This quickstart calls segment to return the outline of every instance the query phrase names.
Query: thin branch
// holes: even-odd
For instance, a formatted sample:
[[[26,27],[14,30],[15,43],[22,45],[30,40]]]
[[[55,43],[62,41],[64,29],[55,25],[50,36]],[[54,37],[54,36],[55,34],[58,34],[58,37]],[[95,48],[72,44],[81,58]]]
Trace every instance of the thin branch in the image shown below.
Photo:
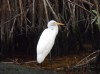
[[[15,17],[11,30],[9,34],[9,37],[10,39],[13,32],[16,20],[16,19]]]
[[[47,23],[49,19],[48,18],[47,6],[46,8],[47,5],[45,0],[43,0],[45,11]]]
[[[80,64],[81,63],[88,58],[93,55],[100,52],[100,50],[98,50],[90,54],[79,62],[76,64]]]
[[[47,3],[50,8],[50,9],[55,17],[58,22],[58,18],[56,14],[48,0],[46,0]]]
[[[92,15],[95,16],[92,12],[81,6],[74,2],[67,0],[69,3],[72,3],[86,11]]]
[[[7,0],[8,6],[9,11],[11,11],[11,9],[10,5],[9,0]]]

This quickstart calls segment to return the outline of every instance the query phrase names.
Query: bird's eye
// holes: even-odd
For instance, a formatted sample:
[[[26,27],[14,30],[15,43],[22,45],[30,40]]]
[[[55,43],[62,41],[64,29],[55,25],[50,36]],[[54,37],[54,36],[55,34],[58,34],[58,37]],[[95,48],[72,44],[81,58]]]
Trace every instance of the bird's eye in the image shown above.
[[[56,24],[56,22],[53,23]]]
[[[53,28],[50,30],[55,30]]]

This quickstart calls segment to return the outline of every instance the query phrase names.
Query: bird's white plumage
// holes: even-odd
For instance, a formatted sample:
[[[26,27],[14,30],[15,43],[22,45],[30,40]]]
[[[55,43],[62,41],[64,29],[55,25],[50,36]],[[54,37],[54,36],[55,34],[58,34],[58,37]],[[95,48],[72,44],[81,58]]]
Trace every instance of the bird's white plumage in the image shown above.
[[[56,35],[53,31],[49,29],[45,29],[40,37],[37,47],[37,59],[38,63],[44,62],[43,61],[48,54],[52,48],[53,47]],[[53,37],[52,38],[52,36],[53,36]]]
[[[37,47],[37,62],[39,63],[43,62],[46,57],[51,50],[54,44],[56,36],[58,33],[58,24],[57,26],[56,21],[53,20],[47,23],[49,24],[47,26],[49,27],[45,29],[42,33],[38,42]]]

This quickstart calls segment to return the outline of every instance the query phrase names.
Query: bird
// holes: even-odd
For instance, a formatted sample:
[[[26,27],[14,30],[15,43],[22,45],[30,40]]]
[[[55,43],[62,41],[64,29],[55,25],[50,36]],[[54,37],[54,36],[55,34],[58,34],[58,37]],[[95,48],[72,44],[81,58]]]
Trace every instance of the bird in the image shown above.
[[[52,20],[48,22],[47,27],[42,33],[37,44],[37,61],[38,63],[42,63],[51,50],[54,44],[56,37],[58,33],[58,25],[64,25],[64,24],[54,21],[56,20]]]

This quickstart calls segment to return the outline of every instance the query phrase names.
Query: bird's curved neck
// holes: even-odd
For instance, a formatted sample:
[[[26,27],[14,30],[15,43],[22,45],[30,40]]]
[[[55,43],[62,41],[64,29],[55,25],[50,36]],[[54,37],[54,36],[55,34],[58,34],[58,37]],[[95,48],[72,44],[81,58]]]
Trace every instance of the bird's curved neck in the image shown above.
[[[58,26],[49,26],[48,29],[55,31],[57,34],[58,32]]]

